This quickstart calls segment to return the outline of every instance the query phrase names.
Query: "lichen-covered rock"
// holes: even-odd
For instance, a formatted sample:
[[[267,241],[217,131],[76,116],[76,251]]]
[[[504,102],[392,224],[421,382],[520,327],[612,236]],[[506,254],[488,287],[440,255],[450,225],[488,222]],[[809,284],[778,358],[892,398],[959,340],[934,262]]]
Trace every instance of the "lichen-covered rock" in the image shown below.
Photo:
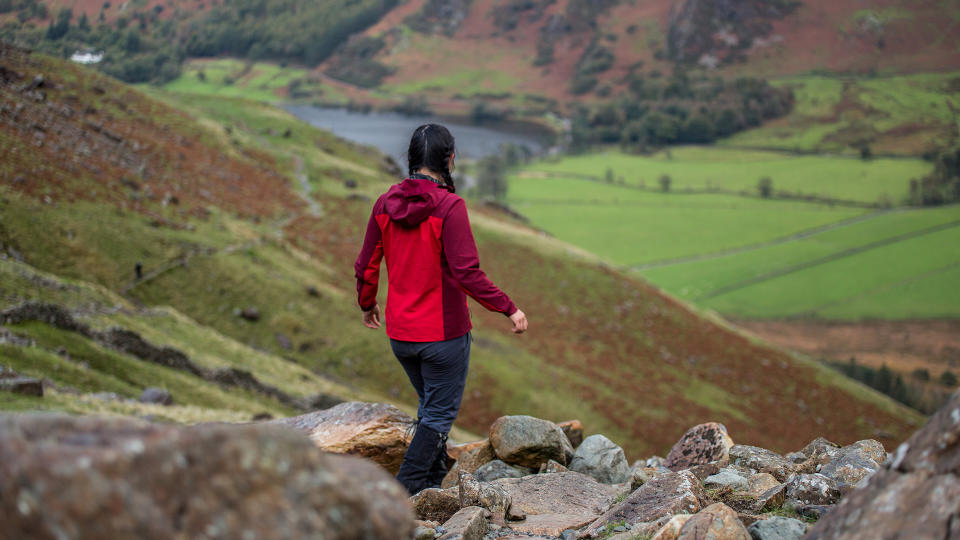
[[[206,425],[199,427],[161,425],[125,418],[74,417],[59,415],[20,414],[0,416],[0,535],[9,538],[242,538],[247,534],[259,538],[367,538],[410,537],[414,529],[413,516],[403,488],[381,468],[361,459],[322,453],[301,433],[273,425]]]
[[[395,475],[402,462],[408,445],[407,432],[409,426],[414,422],[413,418],[391,405],[382,403],[345,402],[325,410],[317,411],[294,417],[279,419],[271,422],[304,431],[319,448],[328,452],[363,456],[381,465]]]
[[[671,449],[664,463],[666,467],[674,471],[682,470],[697,465],[726,460],[730,450],[734,445],[723,424],[712,422],[696,426],[687,431]]]
[[[868,479],[865,486],[850,491],[837,506],[812,527],[806,538],[813,540],[852,540],[862,538],[889,538],[894,530],[897,538],[926,539],[960,538],[960,480],[960,392],[955,392],[947,404],[930,419],[925,426],[899,447],[881,469]]]
[[[757,472],[765,472],[771,474],[780,482],[784,482],[793,471],[794,465],[782,456],[772,451],[758,447],[746,445],[735,445],[730,450],[729,455],[731,463],[752,469]]]
[[[686,521],[677,536],[677,540],[750,540],[750,535],[739,520],[736,512],[722,503],[714,503],[699,512]]]
[[[874,440],[863,440],[841,448],[830,451],[820,458],[822,465],[820,473],[833,479],[837,484],[841,492],[847,492],[863,480],[879,470],[881,464],[886,458],[886,453],[881,443]]]
[[[456,493],[465,506],[479,506],[491,512],[491,519],[494,523],[501,524],[505,523],[507,514],[512,504],[512,497],[508,491],[496,483],[490,482],[481,482],[475,479],[472,475],[466,474],[458,485],[447,490]]]
[[[509,464],[535,468],[551,459],[567,465],[573,457],[573,449],[566,435],[553,422],[523,415],[501,417],[492,424],[490,430],[490,441],[497,457]]]
[[[588,476],[573,471],[540,475],[532,475],[517,479],[503,479],[492,482],[504,489],[511,497],[512,507],[529,515],[550,514],[585,515],[599,516],[613,503],[621,492],[617,487],[600,483]]]
[[[626,482],[630,477],[630,468],[624,454],[623,450],[603,435],[597,434],[586,438],[577,449],[569,466],[570,470],[589,475],[601,483],[612,484]]]
[[[800,540],[806,532],[807,528],[806,524],[796,519],[779,516],[775,516],[770,518],[756,521],[746,528],[753,540]]]
[[[481,482],[489,482],[503,478],[519,478],[533,473],[529,470],[524,470],[507,464],[500,460],[494,460],[481,466],[474,471],[473,475],[475,479]]]
[[[587,528],[586,534],[595,535],[608,524],[623,521],[630,524],[654,521],[662,517],[682,513],[695,513],[701,509],[706,496],[699,480],[687,471],[678,473],[670,472],[655,477],[633,492],[624,500],[606,512]]]
[[[786,502],[795,507],[807,505],[824,505],[835,504],[840,498],[840,492],[833,480],[821,474],[798,474],[787,483],[786,494]]]

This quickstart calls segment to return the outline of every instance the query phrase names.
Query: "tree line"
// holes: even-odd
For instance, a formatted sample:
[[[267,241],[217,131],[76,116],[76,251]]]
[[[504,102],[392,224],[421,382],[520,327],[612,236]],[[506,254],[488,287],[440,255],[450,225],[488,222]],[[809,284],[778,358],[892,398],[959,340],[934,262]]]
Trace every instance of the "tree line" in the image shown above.
[[[679,67],[668,77],[657,72],[641,73],[638,69],[631,72],[624,81],[627,87],[626,94],[602,104],[579,107],[573,116],[571,130],[571,149],[582,150],[596,144],[618,144],[630,151],[643,151],[660,146],[685,143],[704,144],[760,124],[764,121],[785,115],[792,109],[794,98],[791,90],[772,86],[764,80],[749,78],[740,78],[730,81],[700,73],[694,73]]]
[[[373,24],[397,4],[397,0],[326,0],[322,2],[299,0],[235,0],[216,2],[206,11],[183,11],[174,7],[170,13],[163,5],[133,10],[114,17],[117,7],[106,1],[93,21],[82,13],[77,15],[69,8],[60,9],[51,17],[44,5],[36,0],[0,0],[0,13],[17,12],[17,22],[6,23],[0,30],[0,39],[52,55],[68,57],[78,50],[92,49],[105,53],[99,69],[123,81],[132,83],[169,81],[179,76],[183,60],[188,57],[232,56],[252,60],[267,60],[315,66],[326,59],[352,35]]]

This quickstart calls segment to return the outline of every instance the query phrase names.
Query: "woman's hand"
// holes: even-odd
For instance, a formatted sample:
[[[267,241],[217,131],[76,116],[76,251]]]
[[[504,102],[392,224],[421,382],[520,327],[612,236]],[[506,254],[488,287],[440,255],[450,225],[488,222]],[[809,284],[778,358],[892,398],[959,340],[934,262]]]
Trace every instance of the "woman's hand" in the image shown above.
[[[376,329],[380,328],[381,324],[380,320],[381,316],[381,312],[378,304],[375,304],[369,311],[363,311],[363,322],[365,326],[372,329]]]
[[[518,309],[515,313],[509,316],[509,317],[513,324],[512,332],[516,334],[520,334],[526,331],[528,326],[528,323],[525,315],[522,311]]]

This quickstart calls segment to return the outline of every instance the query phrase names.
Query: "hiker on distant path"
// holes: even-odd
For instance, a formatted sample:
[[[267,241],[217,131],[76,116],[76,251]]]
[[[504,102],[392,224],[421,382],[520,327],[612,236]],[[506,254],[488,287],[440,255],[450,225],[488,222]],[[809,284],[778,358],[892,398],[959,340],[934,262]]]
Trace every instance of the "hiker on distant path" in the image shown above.
[[[511,319],[514,333],[523,333],[527,328],[526,317],[503,292],[490,281],[479,267],[478,255],[463,199],[454,194],[455,188],[450,172],[454,165],[455,149],[454,138],[443,125],[428,124],[417,127],[412,136],[408,152],[409,176],[377,199],[370,217],[362,250],[355,264],[359,304],[363,312],[363,323],[374,330],[380,327],[381,311],[376,299],[381,258],[385,258],[388,272],[388,290],[385,322],[392,349],[406,372],[419,397],[418,426],[396,477],[412,495],[428,487],[438,487],[446,473],[446,439],[459,410],[467,376],[471,341],[471,325],[466,298],[467,293],[488,310],[502,313]]]

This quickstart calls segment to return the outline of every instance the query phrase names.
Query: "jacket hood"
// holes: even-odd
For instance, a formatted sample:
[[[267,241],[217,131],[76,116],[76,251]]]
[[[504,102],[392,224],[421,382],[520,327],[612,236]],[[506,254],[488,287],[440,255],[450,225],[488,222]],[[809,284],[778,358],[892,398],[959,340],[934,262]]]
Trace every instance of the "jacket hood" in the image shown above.
[[[439,204],[446,192],[444,188],[428,180],[414,179],[407,179],[391,187],[385,197],[385,210],[389,217],[394,221],[405,227],[413,227],[417,226],[428,218]]]

